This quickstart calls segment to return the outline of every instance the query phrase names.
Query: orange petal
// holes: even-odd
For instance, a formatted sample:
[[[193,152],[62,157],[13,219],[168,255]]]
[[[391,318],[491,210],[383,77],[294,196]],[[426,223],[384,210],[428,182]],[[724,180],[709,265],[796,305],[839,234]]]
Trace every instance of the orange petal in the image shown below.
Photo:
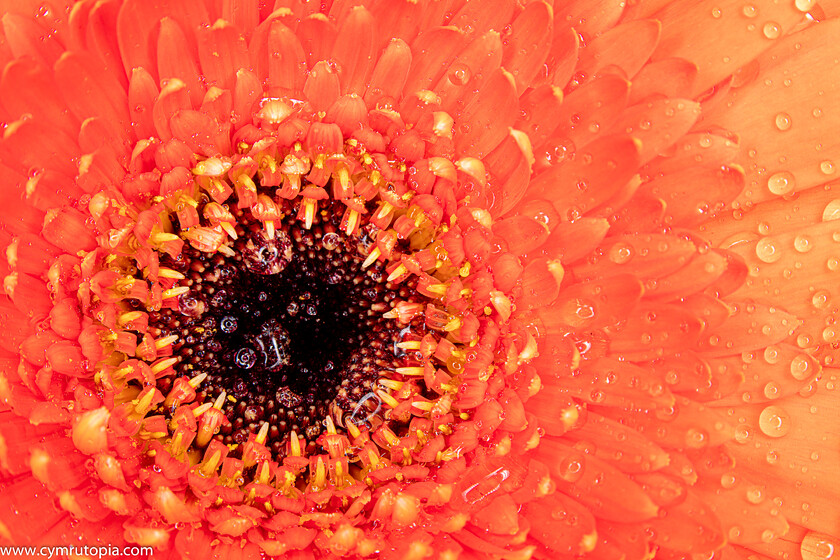
[[[636,20],[620,24],[597,37],[581,50],[578,70],[588,76],[597,76],[602,70],[617,74],[625,78],[633,77],[642,67],[653,52],[658,42],[661,26],[657,20]],[[631,43],[634,48],[627,48]]]
[[[519,98],[520,114],[514,126],[528,135],[532,146],[543,146],[558,125],[563,112],[563,94],[560,88],[548,84],[544,84],[528,90]]]
[[[643,303],[619,326],[611,328],[610,353],[627,360],[640,362],[654,359],[684,348],[690,348],[696,343],[704,326],[702,320],[695,315],[691,309],[685,309],[681,306]]]
[[[366,92],[364,96],[364,101],[368,107],[375,107],[378,100],[382,98],[389,100],[399,100],[402,96],[403,89],[408,77],[408,72],[411,66],[412,58],[411,48],[401,39],[394,39],[387,46],[375,66]]]
[[[598,257],[574,267],[574,271],[577,277],[586,280],[605,277],[617,274],[631,274],[644,281],[668,275],[682,268],[697,253],[694,243],[672,235],[658,234],[625,235],[617,238],[611,237],[598,248]]]
[[[418,91],[431,89],[440,79],[444,72],[451,64],[463,47],[464,42],[463,33],[456,29],[448,27],[433,27],[421,33],[411,45],[413,55],[412,64],[405,87],[405,92],[410,93]]]
[[[773,44],[773,39],[788,31],[802,19],[802,13],[797,10],[792,3],[784,3],[761,5],[758,19],[751,20],[743,13],[744,5],[740,0],[724,0],[712,6],[702,5],[690,0],[679,0],[669,3],[654,16],[662,22],[662,32],[659,46],[654,54],[654,60],[669,57],[680,57],[695,63],[699,70],[694,90],[695,95],[719,82],[753,59]]]
[[[594,444],[594,456],[615,466],[625,473],[643,473],[657,470],[667,465],[669,461],[668,454],[660,447],[635,430],[603,416],[591,412],[586,415],[586,421],[580,426],[568,432],[566,438],[575,441]]]
[[[676,504],[663,507],[658,518],[647,523],[653,534],[653,539],[655,543],[670,550],[689,552],[714,551],[723,545],[726,538],[723,532],[720,521],[708,505],[693,491],[688,491],[684,500]]]
[[[533,155],[530,150],[530,146],[522,145],[521,136],[512,130],[502,142],[483,159],[494,180],[489,182],[486,190],[487,204],[494,216],[503,215],[513,208],[522,198],[525,194],[529,184],[533,160]]]
[[[195,107],[200,104],[205,92],[205,87],[202,83],[197,61],[183,32],[176,22],[170,18],[166,17],[161,20],[160,33],[158,37],[157,52],[157,63],[158,74],[162,80],[173,78],[178,78],[186,84],[189,90],[191,102]]]
[[[306,59],[302,45],[291,29],[276,20],[271,25],[267,39],[267,52],[270,53],[267,60],[267,81],[271,92],[278,92],[287,95],[301,91],[306,78]]]
[[[550,6],[544,2],[533,2],[526,5],[524,10],[516,18],[511,25],[511,32],[504,46],[502,65],[513,74],[519,92],[525,92],[541,69],[548,55],[548,51],[544,47],[553,35],[552,14]]]
[[[438,80],[433,90],[441,97],[441,107],[457,119],[460,113],[458,104],[481,89],[488,78],[494,75],[494,71],[500,66],[502,57],[502,44],[499,33],[495,31],[490,31],[470,42],[466,46],[451,63]]]
[[[534,177],[525,199],[544,198],[552,202],[562,218],[572,221],[596,206],[607,200],[636,173],[639,160],[639,152],[643,149],[636,140],[628,136],[609,136],[600,139],[576,153],[574,160],[567,160]]]
[[[672,145],[693,126],[700,114],[700,106],[697,102],[681,99],[661,99],[635,105],[628,108],[619,118],[613,128],[618,132],[631,135],[641,141],[642,145],[640,159],[642,163],[646,163]]]
[[[199,29],[198,36],[198,53],[202,72],[205,77],[207,86],[214,85],[222,89],[232,89],[234,85],[237,71],[242,68],[249,68],[250,64],[247,44],[239,29],[224,20],[219,20],[211,26]]]
[[[584,331],[615,324],[625,318],[641,297],[643,291],[642,284],[634,276],[624,275],[617,275],[605,279],[575,284],[561,291],[555,304],[551,307],[538,309],[536,313],[549,332]]]
[[[588,507],[595,517],[609,521],[628,522],[640,522],[656,516],[658,508],[637,483],[616,468],[591,455],[585,454],[570,446],[550,438],[544,438],[534,452],[536,458],[549,466],[559,491]]]
[[[698,345],[698,349],[701,355],[709,357],[731,355],[762,348],[777,343],[791,335],[801,323],[795,316],[774,307],[748,302],[731,303],[732,315],[723,325],[707,330]]]
[[[572,27],[587,40],[597,36],[617,23],[620,18],[625,7],[625,3],[620,0],[572,0],[554,5],[556,27]]]
[[[455,135],[455,145],[457,154],[482,158],[502,142],[519,113],[518,99],[515,84],[512,75],[502,68],[494,72],[480,91],[464,107]]]
[[[698,253],[683,267],[671,274],[663,277],[657,278],[655,282],[646,284],[646,297],[662,300],[668,300],[686,296],[703,290],[712,284],[727,270],[727,260],[720,251],[709,250],[703,253]]]
[[[549,549],[554,554],[565,555],[577,555],[591,550],[594,545],[596,533],[594,517],[587,507],[565,495],[558,493],[550,497],[525,504],[522,509],[522,514],[529,520],[531,527],[530,536]]]
[[[343,93],[354,93],[360,96],[364,94],[367,80],[373,69],[373,18],[369,11],[363,7],[357,6],[352,9],[346,18],[342,20],[333,48],[332,55],[339,65],[339,72]]]
[[[449,22],[449,25],[459,28],[467,34],[474,34],[478,36],[490,30],[501,31],[503,27],[509,23],[514,13],[515,4],[514,0],[467,0]]]
[[[629,102],[635,104],[641,101],[651,100],[656,97],[686,98],[691,96],[693,84],[697,74],[697,67],[689,61],[679,58],[668,58],[646,64],[633,78]]]
[[[628,81],[615,75],[608,75],[598,77],[576,89],[567,95],[560,109],[559,125],[554,132],[554,136],[572,144],[572,150],[580,148],[599,138],[600,134],[611,127],[625,109],[629,97],[630,85]]]
[[[329,61],[337,35],[336,25],[323,14],[315,13],[301,20],[296,32],[304,51],[307,55],[307,65],[311,70],[319,61]]]
[[[552,256],[557,255],[564,264],[573,263],[590,254],[599,245],[610,229],[610,223],[605,218],[584,217],[572,222],[563,222],[554,227],[546,245]]]
[[[331,66],[326,62],[317,62],[314,68],[310,71],[303,88],[305,94],[315,110],[320,111],[325,111],[334,103],[339,96],[341,90],[339,78]]]

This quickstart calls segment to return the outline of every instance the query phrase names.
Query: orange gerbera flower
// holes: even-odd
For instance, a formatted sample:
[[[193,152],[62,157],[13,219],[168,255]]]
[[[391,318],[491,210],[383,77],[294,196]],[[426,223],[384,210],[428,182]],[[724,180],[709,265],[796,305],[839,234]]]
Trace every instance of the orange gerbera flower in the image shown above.
[[[509,0],[232,1],[4,1],[0,47],[0,177],[3,298],[0,302],[0,543],[29,546],[150,546],[155,558],[503,558],[674,559],[831,558],[840,542],[836,373],[840,198],[829,184],[837,165],[838,23],[813,1]]]

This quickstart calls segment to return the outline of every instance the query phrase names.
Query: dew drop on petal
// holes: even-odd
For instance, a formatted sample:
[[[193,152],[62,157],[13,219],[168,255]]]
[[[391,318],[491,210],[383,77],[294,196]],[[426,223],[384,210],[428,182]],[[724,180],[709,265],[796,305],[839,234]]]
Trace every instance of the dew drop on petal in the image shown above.
[[[755,249],[756,256],[762,261],[766,263],[772,263],[778,261],[782,256],[781,252],[772,240],[765,238],[758,242]]]
[[[792,120],[790,115],[784,112],[779,112],[775,117],[775,125],[778,130],[782,131],[786,131],[790,129],[792,125]]]
[[[634,253],[633,248],[629,244],[620,242],[612,246],[609,251],[609,260],[616,264],[624,264],[630,261],[633,257]]]
[[[769,22],[765,23],[762,29],[764,36],[769,39],[777,39],[781,34],[781,28],[779,24],[770,20]]]
[[[830,299],[830,293],[826,290],[819,290],[813,294],[812,298],[812,302],[813,306],[817,309],[825,309],[829,305]]]
[[[840,551],[840,539],[829,535],[813,532],[809,532],[803,539],[800,546],[800,552],[803,560],[832,560],[838,558],[837,552]]]
[[[791,375],[798,380],[803,380],[809,376],[813,368],[811,362],[805,354],[799,354],[791,360],[790,369]]]
[[[803,12],[807,12],[813,8],[816,4],[816,0],[795,0],[794,4],[797,9]]]
[[[750,439],[751,433],[749,427],[745,425],[740,425],[735,428],[735,441],[741,444],[745,444]]]
[[[751,4],[747,4],[743,6],[742,11],[743,15],[748,18],[755,18],[758,14],[758,10],[755,5]]]
[[[840,199],[834,199],[827,204],[823,212],[822,221],[831,221],[840,219]]]
[[[783,409],[774,405],[765,408],[761,413],[759,417],[759,427],[764,434],[770,437],[782,437],[789,432],[791,425],[790,415]]]
[[[813,248],[813,244],[808,236],[804,235],[798,235],[794,240],[794,247],[798,252],[803,253],[809,252]]]
[[[757,485],[751,485],[746,492],[746,497],[749,502],[753,504],[758,504],[762,502],[765,498],[765,494],[762,487]]]
[[[324,248],[330,251],[335,250],[339,245],[340,241],[340,237],[337,233],[331,232],[324,235],[321,241]]]
[[[789,172],[785,171],[781,171],[770,176],[767,182],[768,188],[770,192],[776,195],[784,195],[789,193],[795,188],[795,180],[793,175]]]
[[[834,174],[836,170],[835,166],[833,162],[829,160],[825,160],[820,163],[820,169],[822,173],[826,175],[830,175]]]

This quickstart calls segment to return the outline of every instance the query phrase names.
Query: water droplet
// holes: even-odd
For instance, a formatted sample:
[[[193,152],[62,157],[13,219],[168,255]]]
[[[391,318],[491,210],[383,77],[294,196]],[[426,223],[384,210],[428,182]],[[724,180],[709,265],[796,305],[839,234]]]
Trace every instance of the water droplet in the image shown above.
[[[768,464],[776,464],[778,461],[778,453],[775,451],[771,450],[770,452],[769,450],[765,456],[765,459]]]
[[[222,331],[229,334],[237,330],[238,324],[237,319],[232,316],[224,316],[220,322],[220,327]]]
[[[633,247],[626,243],[620,242],[612,246],[609,251],[609,260],[616,264],[624,264],[628,262],[632,259],[634,254]]]
[[[839,267],[840,269],[840,260],[839,262],[837,258],[831,258],[827,260],[826,265],[829,270],[834,271],[838,270]]]
[[[772,405],[765,408],[761,413],[759,419],[759,427],[764,434],[770,437],[782,437],[789,432],[791,425],[791,420],[789,414],[783,409],[777,406]]]
[[[828,175],[834,174],[836,170],[835,166],[833,162],[829,160],[825,160],[820,163],[820,169],[823,174]]]
[[[818,107],[812,110],[812,116],[815,118],[820,118],[822,115],[822,109]]]
[[[804,253],[808,252],[813,249],[813,244],[808,236],[804,235],[798,235],[794,240],[794,248],[799,252]]]
[[[743,15],[748,18],[753,18],[757,16],[758,12],[757,8],[751,4],[747,4],[743,6],[742,11]]]
[[[791,360],[790,369],[791,375],[798,380],[803,380],[810,375],[812,368],[809,358],[804,354],[800,354]]]
[[[834,199],[827,204],[823,212],[822,221],[831,221],[840,219],[840,199]]]
[[[830,535],[813,532],[809,532],[803,539],[801,543],[800,549],[802,560],[834,560],[837,551],[840,550],[840,539]]]
[[[775,115],[775,124],[777,128],[781,131],[786,131],[790,129],[792,124],[792,120],[789,114],[782,112]]]
[[[762,532],[761,537],[762,542],[769,543],[773,541],[777,538],[777,534],[773,531],[769,529],[767,529]]]
[[[740,425],[736,427],[734,436],[736,441],[741,444],[745,444],[749,439],[751,435],[750,429],[744,425]]]
[[[330,251],[335,250],[339,246],[340,242],[340,237],[337,233],[331,232],[325,234],[322,239],[322,246],[326,249]]]
[[[262,231],[257,231],[249,237],[243,249],[243,261],[249,272],[261,275],[271,275],[281,273],[291,261],[293,253],[291,240],[284,232],[276,231],[273,239],[269,239]]]
[[[720,9],[721,8],[716,7],[714,8],[713,8],[711,13],[713,18],[717,19],[721,17],[722,13]]]
[[[246,347],[238,349],[234,357],[234,360],[237,366],[243,369],[249,369],[253,368],[257,361],[256,352],[251,348]]]
[[[806,12],[812,9],[816,3],[816,0],[795,0],[794,4],[797,9],[803,12]]]
[[[178,309],[181,314],[190,317],[198,317],[202,315],[206,306],[204,300],[199,296],[190,292],[178,296]]]
[[[762,487],[756,485],[752,485],[747,489],[746,493],[746,497],[749,502],[753,504],[759,504],[764,500],[765,496],[764,492]]]
[[[838,341],[838,335],[837,331],[833,326],[829,326],[824,329],[822,333],[822,337],[825,342],[832,343]]]
[[[826,290],[819,290],[813,294],[812,299],[812,303],[815,308],[820,309],[825,309],[828,305],[830,301],[830,293]]]
[[[769,39],[774,39],[778,38],[781,34],[781,28],[778,23],[770,21],[770,22],[765,23],[762,30],[765,37]]]
[[[781,171],[770,176],[767,182],[768,188],[772,194],[783,195],[790,193],[795,186],[795,177],[789,172],[785,171]]]
[[[780,350],[778,346],[772,345],[766,348],[763,354],[764,360],[769,364],[775,364],[779,362],[780,356]]]
[[[758,242],[755,249],[756,256],[762,261],[766,263],[772,263],[778,261],[782,255],[780,250],[776,246],[771,239],[765,238]]]
[[[779,398],[780,394],[780,388],[778,384],[770,380],[765,386],[763,391],[766,398],[771,399],[775,399]]]
[[[467,84],[471,77],[470,69],[466,65],[458,63],[452,66],[448,74],[449,81],[455,85],[460,86]]]

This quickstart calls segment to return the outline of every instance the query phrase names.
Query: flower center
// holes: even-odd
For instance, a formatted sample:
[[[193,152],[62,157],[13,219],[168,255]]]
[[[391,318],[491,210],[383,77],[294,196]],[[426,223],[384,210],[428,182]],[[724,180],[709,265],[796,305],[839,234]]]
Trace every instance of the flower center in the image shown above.
[[[304,436],[312,451],[328,414],[341,426],[346,421],[370,425],[370,419],[381,411],[381,400],[376,394],[380,371],[402,367],[404,352],[394,345],[409,329],[383,316],[395,299],[410,300],[412,291],[407,285],[391,286],[381,263],[362,268],[372,240],[363,231],[352,237],[339,229],[344,206],[331,201],[322,206],[309,230],[293,219],[293,207],[280,207],[281,217],[270,236],[249,211],[235,209],[230,212],[236,220],[233,230],[236,238],[226,253],[207,253],[187,245],[176,259],[165,255],[160,264],[184,277],[178,284],[177,306],[150,314],[150,331],[155,338],[178,337],[172,346],[175,373],[158,379],[158,388],[166,395],[176,377],[206,375],[197,394],[198,402],[220,402],[226,420],[215,437],[226,444],[242,444],[268,422],[266,446],[279,456],[290,432]],[[203,214],[206,204],[197,209]]]

